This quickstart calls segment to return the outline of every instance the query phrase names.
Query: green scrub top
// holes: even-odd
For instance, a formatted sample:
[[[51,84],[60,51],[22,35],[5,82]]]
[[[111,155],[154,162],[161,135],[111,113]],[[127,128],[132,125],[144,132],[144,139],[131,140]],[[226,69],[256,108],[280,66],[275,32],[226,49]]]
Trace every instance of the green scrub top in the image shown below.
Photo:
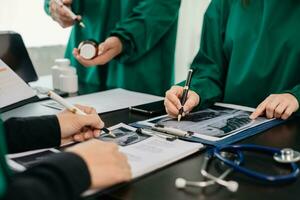
[[[77,25],[73,27],[69,40],[65,55],[78,70],[79,80],[86,83],[99,85],[99,89],[123,88],[131,90],[159,95],[164,95],[165,91],[174,83],[174,59],[176,38],[178,13],[180,5],[180,0],[84,0],[73,0],[72,9],[75,13],[81,15],[86,28],[84,29]],[[72,54],[73,48],[77,47],[82,40],[92,39],[98,42],[102,42],[108,37],[113,35],[121,37],[124,49],[123,53],[107,65],[90,68],[85,68],[76,61]],[[49,13],[49,0],[45,0],[45,10]]]
[[[300,2],[293,0],[251,0],[248,5],[244,5],[241,0],[213,0],[205,14],[203,28],[200,50],[191,67],[195,70],[191,88],[197,92],[201,97],[200,109],[206,107],[217,101],[255,107],[265,99],[268,95],[276,93],[292,93],[300,103],[300,39],[299,35],[300,31]]]
[[[3,123],[0,115],[0,197],[1,199],[4,195],[6,187],[6,184],[8,172],[8,168],[7,166],[5,157],[6,153],[6,147],[4,138],[4,130]]]

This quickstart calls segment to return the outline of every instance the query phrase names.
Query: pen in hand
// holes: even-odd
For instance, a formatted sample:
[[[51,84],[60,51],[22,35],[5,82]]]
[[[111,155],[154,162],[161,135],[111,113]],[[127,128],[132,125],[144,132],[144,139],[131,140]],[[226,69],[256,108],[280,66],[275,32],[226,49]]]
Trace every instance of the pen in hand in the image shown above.
[[[53,91],[49,91],[48,94],[49,97],[63,106],[68,110],[73,113],[75,114],[82,115],[87,115],[87,114],[83,112],[83,111],[71,104],[70,104],[64,99],[60,96],[54,92]],[[104,127],[104,128],[99,129],[106,133],[115,138],[116,136],[108,129]]]
[[[67,12],[74,21],[78,22],[81,27],[84,28],[85,28],[85,24],[79,19],[77,15],[70,10],[70,8],[69,8],[65,5],[63,4],[62,0],[54,0],[55,2],[56,3],[63,9]]]
[[[184,108],[183,107],[187,100],[189,90],[192,76],[193,71],[191,68],[188,72],[187,78],[185,84],[183,92],[181,99],[181,106],[182,106],[179,111],[178,118],[177,116],[178,122],[180,121],[182,117],[184,112]]]

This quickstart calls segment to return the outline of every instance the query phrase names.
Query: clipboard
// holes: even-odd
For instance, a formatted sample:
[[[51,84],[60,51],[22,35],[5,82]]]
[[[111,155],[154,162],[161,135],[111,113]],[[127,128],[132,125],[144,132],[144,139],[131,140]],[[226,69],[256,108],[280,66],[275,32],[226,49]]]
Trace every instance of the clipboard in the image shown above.
[[[215,146],[220,146],[234,143],[242,140],[262,132],[281,124],[285,122],[284,120],[260,118],[260,121],[249,125],[247,124],[240,127],[236,129],[236,131],[229,134],[220,139],[213,140],[209,139],[212,138],[208,136],[198,137],[202,134],[194,134],[190,137],[185,137],[179,136],[180,139],[191,142],[201,143],[206,145]],[[229,108],[228,113],[238,113],[232,115],[228,114],[228,116],[224,115],[223,121],[234,118],[231,116],[237,116],[239,111],[242,114],[250,114],[254,109],[252,108],[236,105],[220,103],[216,103],[212,108],[205,109],[198,112],[203,112],[204,114],[211,115],[208,111],[212,112],[217,108],[219,107],[225,110],[224,114]],[[160,120],[167,120],[166,116],[161,116],[143,121],[142,121],[131,124],[133,126],[139,128],[145,128],[149,129],[153,125],[152,121],[156,123]],[[218,124],[218,122],[215,122],[213,116],[210,120],[214,121],[210,122],[207,120],[200,121],[194,123],[199,123],[203,126],[202,130],[206,130],[205,127],[205,123],[207,123],[207,126],[214,124]],[[217,113],[216,116],[215,121],[217,121],[218,116],[220,121],[222,116]],[[172,122],[171,125],[176,124],[176,122]],[[191,130],[194,128],[188,128]],[[194,126],[193,124],[190,126]],[[221,127],[220,123],[219,124]],[[171,127],[173,126],[168,126]]]

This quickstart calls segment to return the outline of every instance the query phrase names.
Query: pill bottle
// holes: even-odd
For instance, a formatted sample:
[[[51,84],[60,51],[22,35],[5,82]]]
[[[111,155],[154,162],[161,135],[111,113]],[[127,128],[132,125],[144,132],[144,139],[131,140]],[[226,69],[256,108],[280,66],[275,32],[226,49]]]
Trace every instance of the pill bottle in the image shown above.
[[[59,59],[55,59],[55,64],[51,69],[52,74],[52,78],[53,88],[56,89],[60,89],[60,82],[59,77],[61,73],[62,70],[66,68],[69,68],[70,64],[70,60],[68,59],[61,58]]]
[[[89,60],[95,58],[97,56],[98,52],[98,46],[97,42],[96,42],[92,40],[85,40],[87,41],[83,41],[79,44],[78,48],[80,56],[84,58],[85,59]]]

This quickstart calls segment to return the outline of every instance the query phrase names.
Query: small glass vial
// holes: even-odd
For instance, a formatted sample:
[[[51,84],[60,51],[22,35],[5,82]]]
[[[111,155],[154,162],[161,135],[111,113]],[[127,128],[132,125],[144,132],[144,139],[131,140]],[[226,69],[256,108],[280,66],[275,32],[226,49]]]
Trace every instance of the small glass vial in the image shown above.
[[[89,40],[85,40],[87,41],[84,41],[80,43],[78,48],[80,56],[83,57],[83,58],[88,60],[92,59],[96,57],[98,53],[98,46],[96,42]]]

